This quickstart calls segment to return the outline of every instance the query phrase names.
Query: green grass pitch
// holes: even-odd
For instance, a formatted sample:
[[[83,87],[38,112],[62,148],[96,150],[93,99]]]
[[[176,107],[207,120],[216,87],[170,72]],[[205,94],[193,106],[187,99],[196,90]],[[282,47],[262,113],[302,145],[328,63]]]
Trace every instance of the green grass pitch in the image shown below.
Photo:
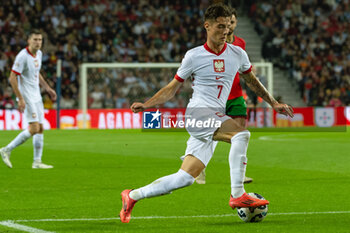
[[[122,224],[117,217],[121,208],[120,193],[125,188],[136,188],[147,184],[162,176],[177,172],[181,163],[179,157],[184,153],[188,134],[184,132],[142,132],[138,130],[53,130],[45,132],[44,162],[56,166],[51,170],[31,170],[32,156],[32,139],[13,151],[11,158],[13,169],[9,169],[0,160],[0,232],[50,232],[62,233],[119,232],[273,232],[350,232],[350,132],[253,132],[248,151],[248,160],[247,175],[254,178],[254,182],[245,186],[246,192],[257,192],[270,201],[268,216],[260,223],[244,223],[228,205],[230,190],[228,159],[229,144],[219,143],[213,158],[207,167],[207,184],[203,185],[194,184],[189,187],[175,191],[169,195],[143,200],[136,204],[129,224]],[[5,145],[17,135],[19,131],[0,131],[0,146]],[[16,228],[5,226],[9,223],[19,224]],[[21,231],[18,226],[28,227]]]

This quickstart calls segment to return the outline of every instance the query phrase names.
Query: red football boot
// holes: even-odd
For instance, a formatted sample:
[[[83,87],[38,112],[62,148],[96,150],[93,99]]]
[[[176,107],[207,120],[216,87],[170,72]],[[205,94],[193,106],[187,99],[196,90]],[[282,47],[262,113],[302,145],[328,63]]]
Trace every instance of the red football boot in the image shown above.
[[[137,201],[132,199],[129,195],[130,191],[132,191],[131,189],[127,189],[127,190],[122,191],[121,195],[122,203],[122,208],[119,215],[120,217],[120,221],[124,223],[128,223],[130,221],[131,215],[132,210],[134,206]]]
[[[268,205],[269,203],[269,201],[256,198],[255,198],[251,196],[246,193],[243,194],[243,195],[237,198],[230,197],[229,205],[230,205],[232,209],[235,209],[236,207],[245,208],[251,207],[255,208],[261,206]]]

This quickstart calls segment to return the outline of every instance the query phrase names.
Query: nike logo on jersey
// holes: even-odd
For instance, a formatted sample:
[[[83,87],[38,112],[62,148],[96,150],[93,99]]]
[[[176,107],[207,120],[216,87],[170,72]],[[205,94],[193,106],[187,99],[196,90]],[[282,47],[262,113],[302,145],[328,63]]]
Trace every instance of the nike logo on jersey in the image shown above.
[[[218,80],[224,77],[225,76],[216,76],[216,80]]]

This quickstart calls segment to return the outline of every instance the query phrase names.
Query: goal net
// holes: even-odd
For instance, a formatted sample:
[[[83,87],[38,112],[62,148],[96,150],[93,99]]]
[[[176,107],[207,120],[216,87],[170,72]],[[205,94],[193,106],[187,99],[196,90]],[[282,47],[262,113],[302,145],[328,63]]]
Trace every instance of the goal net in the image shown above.
[[[88,109],[128,109],[134,101],[145,101],[149,98],[170,81],[175,75],[180,63],[82,63],[80,70],[80,94],[79,105],[80,111],[79,128],[89,128],[89,120]],[[186,79],[183,86],[173,99],[162,105],[161,108],[168,109],[178,109],[185,108],[192,94],[191,81]],[[255,72],[261,81],[267,88],[272,95],[273,93],[273,84],[272,63],[254,63]],[[270,110],[266,110],[267,105],[262,102],[258,102],[259,111],[255,111],[249,116],[254,122],[249,125],[254,125],[259,127],[272,125],[272,121],[271,114],[269,115]],[[244,95],[247,99],[248,107],[252,107],[249,95],[244,90]]]

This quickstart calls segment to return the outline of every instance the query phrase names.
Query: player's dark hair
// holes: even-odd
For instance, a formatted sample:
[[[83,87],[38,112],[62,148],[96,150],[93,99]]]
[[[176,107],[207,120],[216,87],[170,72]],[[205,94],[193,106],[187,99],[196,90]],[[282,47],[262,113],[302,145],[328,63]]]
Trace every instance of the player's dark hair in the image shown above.
[[[237,20],[237,13],[236,9],[232,7],[231,10],[231,15],[234,15]]]
[[[217,3],[209,6],[205,12],[204,19],[204,21],[211,20],[215,20],[219,17],[231,17],[232,13],[230,7],[222,3]]]
[[[36,29],[32,29],[29,33],[28,35],[28,39],[31,38],[32,35],[41,35],[42,34],[40,30]]]

